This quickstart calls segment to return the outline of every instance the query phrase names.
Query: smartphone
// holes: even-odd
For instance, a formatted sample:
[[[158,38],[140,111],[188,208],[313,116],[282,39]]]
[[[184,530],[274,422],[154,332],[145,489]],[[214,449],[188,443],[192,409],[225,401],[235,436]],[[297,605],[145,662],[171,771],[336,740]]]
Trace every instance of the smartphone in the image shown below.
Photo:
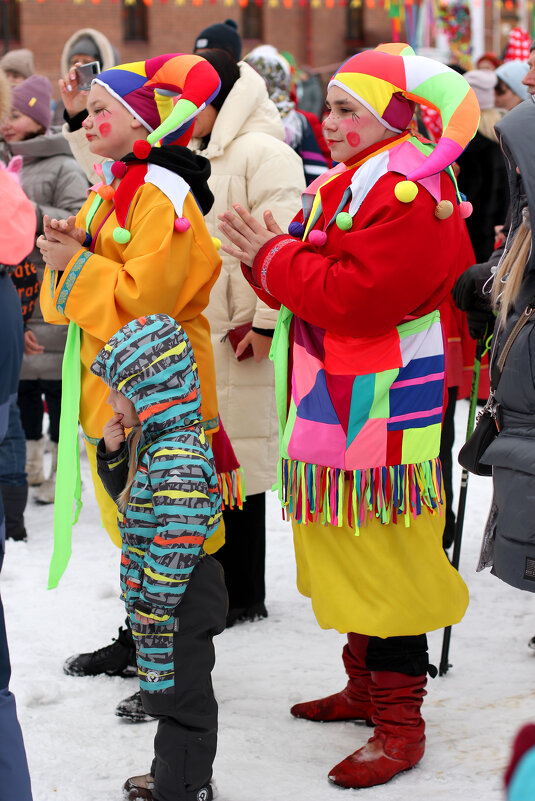
[[[76,67],[76,72],[79,91],[86,91],[90,89],[92,81],[101,71],[99,61],[94,61]]]

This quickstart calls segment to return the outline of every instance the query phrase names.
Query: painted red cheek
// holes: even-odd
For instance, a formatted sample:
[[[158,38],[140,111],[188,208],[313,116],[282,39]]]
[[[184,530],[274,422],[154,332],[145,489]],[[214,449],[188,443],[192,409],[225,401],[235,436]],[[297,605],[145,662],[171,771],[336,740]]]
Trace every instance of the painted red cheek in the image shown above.
[[[357,147],[361,144],[361,139],[358,133],[354,132],[348,132],[346,137],[347,139],[348,144],[352,147]]]
[[[111,125],[108,123],[103,123],[98,128],[99,132],[102,137],[107,137],[111,132]]]

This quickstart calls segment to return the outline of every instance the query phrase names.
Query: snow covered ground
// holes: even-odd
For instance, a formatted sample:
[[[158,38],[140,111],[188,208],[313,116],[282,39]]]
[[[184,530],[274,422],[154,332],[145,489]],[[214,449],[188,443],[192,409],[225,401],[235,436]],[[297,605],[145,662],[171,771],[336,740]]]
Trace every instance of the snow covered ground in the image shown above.
[[[118,597],[118,553],[100,526],[91,493],[88,465],[82,462],[85,504],[74,535],[72,560],[58,590],[45,590],[51,546],[53,509],[29,502],[26,517],[28,543],[9,543],[1,579],[13,668],[12,689],[16,694],[33,783],[35,801],[120,801],[123,780],[149,769],[156,723],[126,724],[114,716],[114,705],[136,690],[136,679],[66,677],[61,666],[67,655],[108,644],[123,619],[123,609]],[[220,739],[214,774],[222,801],[337,801],[340,791],[326,781],[331,766],[366,742],[371,730],[352,723],[317,724],[291,719],[289,705],[341,689],[345,682],[340,655],[344,637],[318,629],[308,601],[297,593],[290,527],[282,522],[276,497],[268,499],[267,600],[269,619],[232,628],[218,637],[214,683],[220,706]],[[446,801],[490,801],[502,798],[501,777],[513,736],[521,723],[535,719],[535,654],[526,647],[535,630],[535,607],[531,595],[512,589],[487,573],[475,574],[479,544],[490,501],[490,480],[471,476],[460,570],[470,589],[471,602],[464,620],[453,629],[450,657],[453,666],[445,677],[429,681],[424,713],[427,724],[427,750],[422,763],[385,786],[359,792],[364,797],[380,801]],[[430,634],[431,661],[439,663],[443,632]],[[457,416],[458,442],[465,437],[467,402],[460,403]]]

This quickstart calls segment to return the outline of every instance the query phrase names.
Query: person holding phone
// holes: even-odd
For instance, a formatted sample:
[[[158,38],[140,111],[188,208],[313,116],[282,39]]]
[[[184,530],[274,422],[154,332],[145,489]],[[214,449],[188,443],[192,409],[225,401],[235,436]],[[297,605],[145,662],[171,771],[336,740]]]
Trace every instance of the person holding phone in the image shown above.
[[[87,90],[81,87],[76,68],[97,61],[101,72],[119,64],[119,54],[105,35],[96,29],[82,28],[75,32],[65,43],[61,58],[59,87],[61,98],[54,113],[53,124],[62,125],[62,134],[67,140],[74,156],[84,171],[91,184],[100,180],[93,169],[93,164],[104,159],[90,154],[82,123],[86,116]]]

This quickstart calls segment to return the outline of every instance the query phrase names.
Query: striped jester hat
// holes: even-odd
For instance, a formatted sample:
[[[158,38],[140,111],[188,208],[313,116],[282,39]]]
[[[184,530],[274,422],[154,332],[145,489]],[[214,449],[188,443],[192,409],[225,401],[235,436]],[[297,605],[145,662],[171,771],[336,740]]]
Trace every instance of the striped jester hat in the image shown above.
[[[212,101],[219,91],[220,81],[218,73],[202,56],[182,54],[166,54],[142,61],[119,65],[99,74],[92,82],[101,85],[130,112],[149,131],[148,142],[150,146],[161,140],[163,144],[177,144],[186,145],[191,136],[194,117]],[[179,95],[178,102],[172,100]]]
[[[377,49],[359,53],[346,60],[332,77],[329,86],[337,86],[348,93],[364,106],[386,127],[395,132],[403,131],[412,117],[413,107],[411,101],[429,106],[437,110],[442,118],[443,132],[436,147],[421,165],[407,174],[407,180],[416,181],[441,172],[454,162],[467,146],[477,131],[479,123],[480,111],[476,95],[468,83],[460,74],[443,64],[427,57],[416,55],[411,47],[404,43],[381,44]]]

